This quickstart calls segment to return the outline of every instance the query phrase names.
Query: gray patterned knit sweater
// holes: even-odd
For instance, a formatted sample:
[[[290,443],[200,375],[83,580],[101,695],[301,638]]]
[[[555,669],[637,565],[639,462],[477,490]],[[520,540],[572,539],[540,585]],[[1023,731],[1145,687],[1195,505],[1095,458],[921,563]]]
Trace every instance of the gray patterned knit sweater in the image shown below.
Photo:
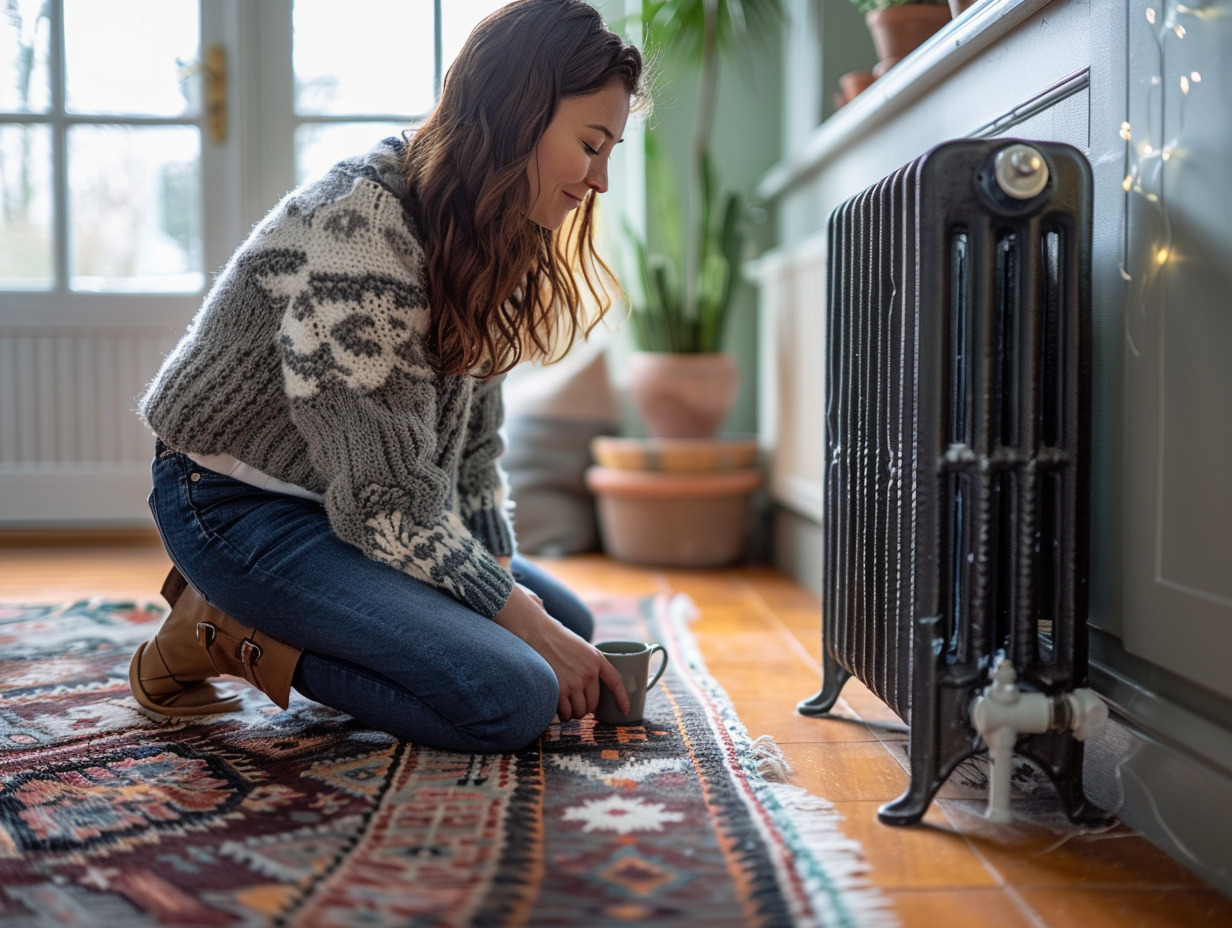
[[[498,431],[503,419],[500,377],[484,382],[469,375],[442,377],[433,370],[425,339],[429,330],[421,240],[402,199],[407,189],[397,166],[405,143],[390,138],[359,159],[339,163],[323,178],[290,193],[257,227],[225,267],[182,340],[164,362],[140,402],[140,416],[170,448],[190,453],[229,454],[269,475],[321,494],[334,532],[368,556],[436,586],[490,618],[504,606],[514,581],[494,558],[513,554],[513,535],[505,505],[505,479],[497,461],[505,448]]]

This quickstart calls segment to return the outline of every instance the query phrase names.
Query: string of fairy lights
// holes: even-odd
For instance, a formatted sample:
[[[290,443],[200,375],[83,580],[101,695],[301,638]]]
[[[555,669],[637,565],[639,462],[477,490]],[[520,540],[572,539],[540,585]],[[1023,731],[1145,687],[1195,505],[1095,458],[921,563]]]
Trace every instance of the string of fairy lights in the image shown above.
[[[1185,102],[1203,81],[1200,72],[1182,67],[1186,55],[1176,47],[1185,39],[1194,20],[1203,20],[1213,15],[1210,10],[1191,7],[1176,0],[1163,0],[1159,3],[1146,6],[1142,13],[1154,43],[1158,64],[1149,81],[1150,87],[1142,123],[1131,126],[1129,120],[1122,122],[1119,135],[1124,142],[1124,178],[1122,182],[1125,198],[1120,272],[1125,281],[1134,281],[1134,270],[1131,266],[1129,217],[1131,213],[1130,197],[1141,197],[1154,212],[1160,224],[1160,234],[1151,246],[1144,273],[1148,279],[1176,257],[1164,190],[1165,164],[1183,155]],[[1180,95],[1173,126],[1169,127],[1170,88],[1179,88]],[[1127,85],[1127,113],[1129,117],[1128,95],[1133,93],[1133,84]]]

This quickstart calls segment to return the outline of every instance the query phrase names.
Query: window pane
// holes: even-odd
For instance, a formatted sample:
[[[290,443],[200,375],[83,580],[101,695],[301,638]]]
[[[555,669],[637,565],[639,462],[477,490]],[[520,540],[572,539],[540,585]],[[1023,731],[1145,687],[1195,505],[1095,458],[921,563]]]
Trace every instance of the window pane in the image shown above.
[[[433,4],[424,0],[411,3],[390,3],[385,0],[350,0],[343,15],[337,0],[293,0],[295,110],[299,115],[425,114],[433,105],[434,55]]]
[[[0,289],[49,289],[53,283],[52,200],[50,130],[47,126],[14,126],[0,126]]]
[[[0,110],[15,112],[45,112],[50,106],[49,73],[49,45],[50,25],[45,0],[6,0],[4,15],[0,22]]]
[[[296,162],[296,182],[300,183],[319,177],[338,161],[362,155],[384,138],[401,135],[406,126],[401,124],[372,122],[357,123],[305,124],[297,128],[295,136]]]
[[[76,290],[192,292],[202,289],[204,278],[201,253],[200,134],[196,127],[77,126],[69,129],[69,205],[71,234],[70,285]]]
[[[442,54],[443,58],[442,77],[456,57],[462,46],[475,26],[488,15],[503,6],[509,0],[450,0],[442,3]]]
[[[179,116],[197,112],[200,78],[182,80],[182,68],[195,64],[199,51],[199,21],[197,0],[64,0],[67,110],[84,114]]]

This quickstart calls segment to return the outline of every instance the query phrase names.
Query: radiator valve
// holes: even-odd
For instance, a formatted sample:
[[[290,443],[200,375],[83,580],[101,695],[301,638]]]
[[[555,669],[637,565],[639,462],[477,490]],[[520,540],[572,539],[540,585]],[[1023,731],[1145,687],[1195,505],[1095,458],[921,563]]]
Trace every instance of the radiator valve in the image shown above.
[[[992,673],[992,683],[971,703],[971,717],[975,728],[987,744],[991,761],[991,775],[986,818],[999,824],[1013,821],[1010,806],[1010,783],[1013,751],[1020,735],[1069,730],[1077,740],[1083,741],[1097,737],[1102,733],[1108,718],[1107,705],[1090,689],[1079,689],[1054,697],[1038,692],[1024,691],[1017,687],[1017,671],[1008,659],[1000,657]]]
[[[1025,144],[1013,144],[998,152],[994,160],[994,170],[997,184],[1006,195],[1018,200],[1025,200],[1033,198],[1042,192],[1048,183],[1049,173],[1047,164],[1038,150]]]

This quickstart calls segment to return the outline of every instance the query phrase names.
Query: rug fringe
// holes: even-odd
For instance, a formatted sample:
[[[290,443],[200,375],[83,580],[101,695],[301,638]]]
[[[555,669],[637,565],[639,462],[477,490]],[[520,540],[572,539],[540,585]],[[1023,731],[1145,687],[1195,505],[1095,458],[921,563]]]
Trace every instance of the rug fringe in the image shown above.
[[[828,801],[790,783],[766,783],[765,788],[777,801],[781,809],[788,814],[788,826],[815,861],[824,862],[824,872],[803,866],[803,860],[797,859],[798,871],[807,884],[831,886],[839,891],[841,911],[831,910],[823,921],[825,925],[850,925],[862,928],[897,928],[900,923],[889,900],[866,880],[870,869],[859,841],[845,836],[840,827],[843,817]],[[826,893],[813,893],[814,901],[834,898]]]
[[[678,593],[673,595],[667,600],[666,609],[668,618],[684,626],[696,621],[700,615],[700,610],[688,594]]]
[[[863,928],[891,928],[900,924],[884,896],[868,884],[866,879],[870,869],[859,842],[844,835],[840,827],[843,817],[829,801],[789,782],[794,771],[773,736],[764,733],[751,741],[751,753],[756,772],[763,780],[762,789],[771,795],[786,815],[788,828],[795,832],[800,843],[816,861],[824,861],[824,882],[832,884],[840,891],[844,912],[830,912],[825,924],[859,925]],[[802,876],[817,882],[819,874],[801,867]]]
[[[794,771],[772,736],[765,734],[754,738],[751,745],[753,759],[757,773],[766,780],[773,783],[787,783]]]
[[[673,656],[696,670],[695,686],[712,693],[713,705],[720,708],[714,722],[724,727],[738,752],[751,789],[795,853],[788,853],[781,864],[793,871],[808,900],[811,912],[795,911],[794,928],[895,928],[900,924],[892,909],[892,902],[866,879],[870,869],[859,842],[844,835],[840,827],[843,817],[830,802],[788,782],[793,770],[773,736],[766,734],[753,738],[741,720],[721,686],[707,671],[698,644],[688,633],[676,638]],[[671,624],[683,631],[701,612],[686,594],[676,594],[659,600]]]

